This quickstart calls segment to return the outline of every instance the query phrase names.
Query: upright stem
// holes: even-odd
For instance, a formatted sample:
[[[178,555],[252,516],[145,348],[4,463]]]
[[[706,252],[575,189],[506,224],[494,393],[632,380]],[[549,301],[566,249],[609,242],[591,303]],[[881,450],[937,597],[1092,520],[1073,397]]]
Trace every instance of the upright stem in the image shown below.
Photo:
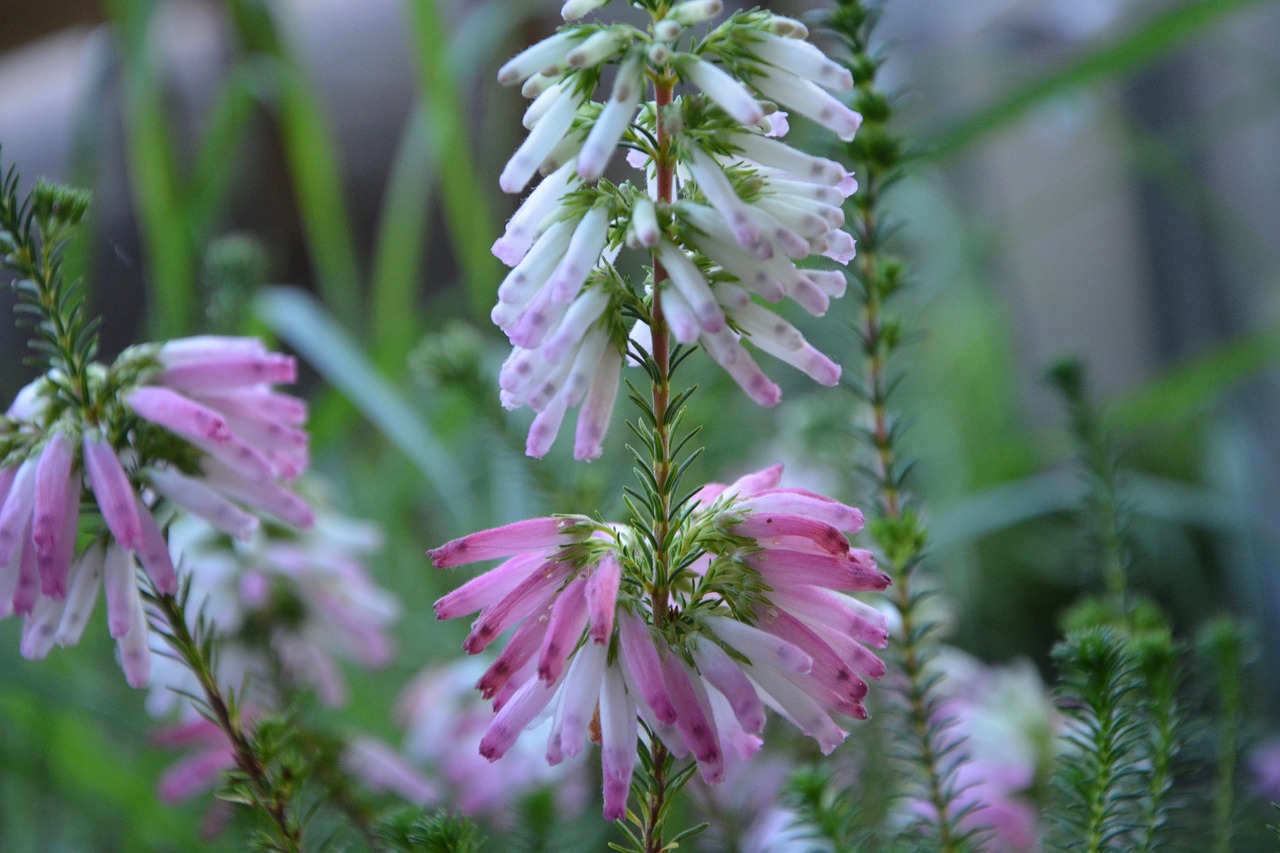
[[[865,289],[864,306],[864,334],[866,343],[868,383],[872,416],[872,437],[877,463],[877,478],[883,516],[895,532],[893,543],[885,549],[893,582],[893,602],[902,622],[900,647],[907,684],[906,694],[910,726],[919,750],[919,761],[927,797],[937,817],[938,842],[942,851],[957,851],[960,843],[951,812],[945,774],[939,755],[938,734],[931,719],[929,698],[930,682],[924,670],[923,642],[928,631],[920,630],[912,591],[913,571],[923,543],[908,531],[910,526],[905,519],[889,413],[886,365],[889,349],[885,342],[880,284],[882,276],[876,208],[880,190],[880,175],[873,167],[865,177],[859,225],[860,243],[859,261]]]
[[[183,606],[173,595],[154,595],[165,621],[174,647],[199,682],[212,718],[231,743],[237,766],[249,781],[254,805],[271,821],[280,849],[286,853],[302,853],[302,828],[289,813],[287,796],[274,784],[266,767],[250,742],[236,714],[224,696],[213,673],[211,664],[188,628]]]
[[[653,254],[652,343],[652,357],[657,369],[651,392],[655,426],[655,448],[657,452],[653,461],[653,471],[660,507],[655,523],[655,537],[657,544],[655,572],[651,601],[654,624],[660,626],[668,616],[669,600],[671,505],[668,484],[673,468],[668,411],[670,400],[670,358],[669,331],[662,307],[662,287],[668,277],[655,249]],[[643,840],[646,853],[660,853],[664,846],[662,837],[663,815],[667,793],[669,755],[664,745],[656,738],[651,745],[653,768],[653,793],[644,808]],[[669,137],[663,125],[662,111],[672,100],[673,82],[665,75],[655,81],[657,155],[655,165],[659,204],[670,204],[674,198],[674,167]]]

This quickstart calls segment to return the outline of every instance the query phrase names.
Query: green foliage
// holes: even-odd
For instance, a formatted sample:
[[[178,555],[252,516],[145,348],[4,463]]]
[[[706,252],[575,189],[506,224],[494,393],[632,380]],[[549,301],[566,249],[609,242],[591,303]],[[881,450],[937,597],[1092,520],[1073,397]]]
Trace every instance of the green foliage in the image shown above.
[[[1109,628],[1091,628],[1072,633],[1054,649],[1054,659],[1061,671],[1060,699],[1074,723],[1065,734],[1067,751],[1055,780],[1050,846],[1056,850],[1117,851],[1133,849],[1132,840],[1142,827],[1138,805],[1143,760],[1145,756],[1143,717],[1138,713],[1137,694],[1142,688],[1141,674],[1121,635]]]
[[[1235,801],[1236,771],[1240,746],[1240,731],[1244,716],[1243,671],[1246,654],[1246,639],[1238,623],[1230,617],[1222,616],[1211,620],[1202,627],[1197,637],[1198,654],[1205,662],[1213,680],[1214,724],[1217,743],[1213,787],[1213,837],[1212,850],[1216,853],[1231,853],[1236,832],[1235,819],[1236,805]]]
[[[18,172],[11,166],[0,183],[0,264],[17,275],[11,285],[18,297],[18,323],[30,326],[33,336],[29,343],[41,372],[49,372],[68,406],[88,406],[88,367],[97,351],[99,318],[85,314],[83,284],[80,280],[65,281],[62,268],[64,258],[91,201],[88,192],[40,181],[23,200],[18,199]]]
[[[488,842],[475,824],[464,816],[441,809],[428,814],[416,809],[398,811],[380,821],[374,831],[381,850],[399,853],[482,853],[489,848]]]
[[[785,792],[785,802],[797,815],[795,830],[804,841],[823,851],[852,851],[865,849],[873,833],[865,826],[858,789],[839,782],[834,771],[826,766],[812,766],[803,768],[792,775]]]
[[[1004,128],[1037,107],[1076,89],[1113,80],[1142,67],[1192,41],[1204,37],[1206,30],[1231,15],[1258,4],[1260,0],[1191,0],[1164,8],[1119,37],[1092,47],[1040,76],[1003,93],[988,105],[975,111],[933,135],[933,155],[939,157],[952,156]]]
[[[409,457],[437,491],[443,508],[457,517],[471,501],[469,477],[456,466],[451,455],[441,444],[415,410],[390,386],[355,343],[325,309],[305,292],[291,288],[273,288],[263,292],[258,299],[258,313],[269,326],[303,355],[334,387],[348,396],[383,434]]]
[[[1095,552],[1103,582],[1115,614],[1120,616],[1126,613],[1132,548],[1128,540],[1128,510],[1118,488],[1118,454],[1088,398],[1083,364],[1074,360],[1063,360],[1049,370],[1049,377],[1066,400],[1071,431],[1076,441],[1086,482],[1085,505],[1082,516]]]

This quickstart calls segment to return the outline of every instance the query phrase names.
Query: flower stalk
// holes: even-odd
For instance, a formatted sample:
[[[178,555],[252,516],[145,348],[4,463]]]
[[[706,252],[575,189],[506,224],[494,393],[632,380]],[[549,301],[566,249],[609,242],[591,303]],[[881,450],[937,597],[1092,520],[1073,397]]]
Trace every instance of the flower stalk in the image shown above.
[[[927,540],[901,484],[907,468],[901,464],[890,398],[889,363],[899,343],[899,325],[886,311],[885,302],[902,286],[902,264],[885,250],[882,210],[883,193],[901,176],[903,141],[887,126],[891,115],[888,99],[877,87],[876,75],[880,62],[869,47],[878,12],[859,0],[840,0],[828,20],[833,31],[845,40],[852,54],[849,64],[855,87],[855,105],[864,116],[864,125],[846,150],[860,181],[859,191],[851,200],[855,212],[854,229],[858,244],[856,276],[860,286],[865,395],[870,417],[869,439],[874,460],[874,481],[878,517],[869,523],[894,583],[890,598],[902,626],[897,639],[912,746],[913,763],[933,818],[939,851],[963,850],[964,835],[957,826],[952,781],[956,768],[956,744],[948,742],[935,722],[936,695],[926,669],[931,653],[932,625],[922,620],[915,574]]]
[[[243,777],[244,802],[262,814],[272,828],[276,850],[282,853],[300,853],[303,849],[303,828],[290,809],[290,796],[286,779],[274,777],[255,747],[243,724],[243,720],[233,699],[224,694],[215,676],[211,645],[207,642],[201,642],[188,626],[183,598],[169,594],[156,592],[153,588],[150,597],[164,622],[162,634],[169,645],[196,678],[203,694],[203,712],[223,733],[233,748],[236,765]]]

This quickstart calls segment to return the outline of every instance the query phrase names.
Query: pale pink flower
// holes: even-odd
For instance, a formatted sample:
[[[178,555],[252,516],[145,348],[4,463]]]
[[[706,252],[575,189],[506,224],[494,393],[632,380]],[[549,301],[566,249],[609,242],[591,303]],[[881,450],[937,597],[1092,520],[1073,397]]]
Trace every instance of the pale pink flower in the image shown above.
[[[484,817],[499,827],[511,827],[518,819],[518,803],[540,790],[553,789],[557,811],[564,817],[580,812],[587,789],[583,772],[567,765],[549,766],[544,759],[543,749],[527,736],[516,743],[499,765],[481,757],[475,745],[489,724],[492,713],[472,690],[486,667],[481,660],[472,659],[422,671],[402,693],[396,707],[396,716],[406,733],[405,752],[428,767],[448,791],[448,800],[466,815]],[[549,731],[549,719],[540,725],[543,732]]]
[[[44,659],[55,644],[64,647],[78,643],[96,602],[98,586],[103,585],[106,601],[109,633],[116,641],[119,660],[129,685],[138,688],[147,686],[151,680],[152,660],[149,645],[149,629],[145,608],[136,578],[137,566],[132,555],[114,542],[95,541],[77,558],[69,570],[67,592],[64,598],[55,598],[38,593],[24,621],[21,649],[23,656],[32,660]]]
[[[1250,787],[1257,795],[1273,802],[1280,802],[1280,737],[1272,736],[1249,752],[1248,765],[1251,781]]]
[[[200,716],[187,721],[158,729],[152,733],[150,740],[156,747],[187,750],[189,754],[168,768],[157,783],[160,800],[170,805],[185,802],[211,790],[216,786],[224,773],[236,766],[234,747],[223,731],[213,722]]]
[[[346,659],[374,669],[388,664],[394,655],[389,628],[399,614],[399,601],[372,581],[361,560],[381,547],[381,532],[373,525],[324,513],[314,527],[296,534],[278,530],[260,530],[247,542],[231,541],[200,520],[188,518],[175,523],[171,537],[172,552],[191,571],[191,612],[203,611],[221,640],[225,671],[219,674],[221,683],[239,687],[246,677],[258,705],[271,707],[275,676],[266,654],[274,654],[293,683],[314,688],[322,701],[335,707],[346,702],[346,685],[338,661]],[[289,617],[281,618],[282,607]]]
[[[933,664],[941,675],[939,693],[943,700],[936,712],[936,720],[946,722],[945,739],[959,746],[956,754],[965,757],[956,770],[954,810],[961,815],[960,828],[986,832],[988,848],[999,853],[1027,853],[1040,848],[1039,803],[1034,799],[1038,781],[1046,777],[1055,756],[1056,734],[1061,721],[1035,667],[1026,660],[1000,666],[987,665],[955,649],[946,649]],[[932,816],[933,808],[921,800],[911,804],[918,813]]]
[[[269,352],[258,339],[206,336],[169,341],[153,351],[158,370],[144,372],[144,384],[125,393],[125,402],[138,416],[183,438],[202,452],[198,472],[183,471],[170,464],[156,464],[147,472],[148,483],[157,493],[232,535],[247,537],[257,525],[251,515],[239,507],[270,514],[293,526],[306,527],[314,520],[309,508],[287,487],[308,465],[308,436],[303,428],[308,410],[301,400],[271,390],[270,384],[296,380],[296,361],[291,357]]]
[[[359,736],[350,740],[340,759],[342,767],[371,790],[378,793],[391,793],[408,802],[423,805],[439,802],[440,793],[436,786],[413,767],[390,745],[369,736]]]

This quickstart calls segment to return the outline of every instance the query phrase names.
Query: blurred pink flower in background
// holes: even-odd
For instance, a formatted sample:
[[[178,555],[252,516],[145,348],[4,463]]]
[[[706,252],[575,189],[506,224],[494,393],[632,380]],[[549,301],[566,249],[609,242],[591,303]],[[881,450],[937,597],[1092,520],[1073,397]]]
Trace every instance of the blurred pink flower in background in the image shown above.
[[[956,810],[975,807],[961,819],[961,828],[990,830],[986,848],[994,853],[1027,853],[1038,849],[1041,830],[1034,791],[1049,775],[1056,753],[1056,737],[1062,722],[1035,667],[1028,660],[1002,665],[988,665],[956,649],[947,647],[934,664],[943,677],[938,691],[944,697],[936,719],[951,721],[944,737],[953,740],[964,739],[961,751],[968,759],[956,772]],[[927,813],[931,807],[918,801],[914,808]]]
[[[1255,747],[1249,754],[1248,765],[1251,778],[1252,790],[1260,796],[1273,802],[1280,802],[1280,737],[1271,737]]]
[[[492,712],[475,693],[476,684],[487,668],[482,660],[466,659],[421,672],[402,693],[396,707],[397,719],[405,731],[405,752],[410,758],[431,768],[438,781],[447,789],[447,799],[466,815],[485,817],[496,826],[509,828],[516,822],[520,800],[542,790],[553,789],[555,805],[563,817],[580,813],[590,792],[584,763],[564,763],[553,767],[546,762],[537,737],[520,739],[507,753],[503,762],[497,764],[484,758],[475,746],[492,719]],[[535,725],[535,732],[549,730],[550,718]]]
[[[306,527],[313,521],[310,507],[287,487],[307,466],[306,406],[298,399],[272,391],[269,384],[296,379],[294,359],[270,351],[253,338],[197,337],[130,348],[108,368],[92,364],[83,405],[95,404],[93,416],[77,409],[63,388],[67,378],[50,373],[24,387],[6,413],[7,431],[27,441],[27,455],[10,454],[15,463],[0,469],[0,618],[16,613],[25,617],[21,652],[28,659],[43,659],[55,645],[76,644],[95,605],[99,581],[104,586],[110,634],[117,640],[121,664],[131,687],[146,686],[152,668],[144,609],[134,573],[139,562],[156,593],[171,595],[179,590],[178,576],[157,513],[161,497],[237,536],[248,537],[259,524],[253,512],[265,512],[295,526]],[[85,491],[91,495],[111,536],[75,554],[80,514]],[[124,406],[98,396],[115,393]],[[139,468],[138,459],[149,460],[145,470]]]
[[[346,702],[346,687],[338,661],[347,659],[368,667],[386,666],[394,654],[389,629],[399,613],[398,599],[372,581],[362,561],[381,547],[381,533],[376,525],[321,510],[312,529],[296,533],[273,527],[259,529],[247,542],[235,540],[196,518],[181,519],[172,526],[169,539],[175,557],[192,576],[189,613],[203,612],[208,623],[221,639],[219,680],[238,690],[246,682],[250,696],[262,707],[276,707],[275,691],[282,686],[313,688],[324,703],[335,707]],[[164,676],[151,700],[152,713],[161,713],[174,702],[164,691],[176,681],[191,688],[190,677],[181,667],[160,664]],[[282,672],[292,685],[277,684],[277,672]]]

